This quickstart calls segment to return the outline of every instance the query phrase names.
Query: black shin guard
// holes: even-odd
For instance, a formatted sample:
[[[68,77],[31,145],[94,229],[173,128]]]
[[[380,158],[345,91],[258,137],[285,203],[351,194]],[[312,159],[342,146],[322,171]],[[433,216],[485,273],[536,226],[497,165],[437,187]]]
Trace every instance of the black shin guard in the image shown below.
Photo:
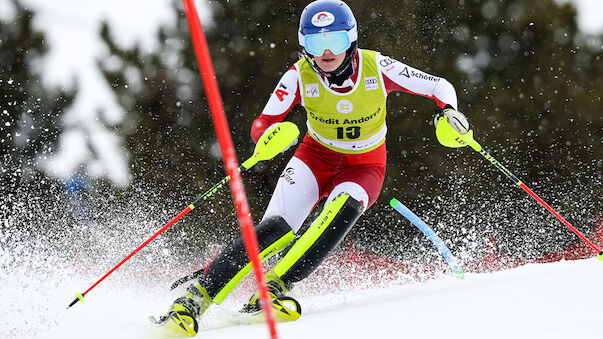
[[[218,304],[226,297],[251,270],[251,268],[242,238],[239,238],[224,249],[213,261],[207,269],[204,277],[200,278],[202,284],[206,289],[210,297]],[[276,216],[264,220],[257,225],[255,229],[257,236],[260,249],[260,258],[264,260],[284,249],[294,238],[294,234],[289,226],[282,217]]]
[[[347,194],[341,194],[327,205],[319,216],[310,227],[275,267],[274,271],[288,287],[294,283],[303,279],[315,270],[324,260],[331,251],[338,246],[363,212],[364,209],[362,204]]]

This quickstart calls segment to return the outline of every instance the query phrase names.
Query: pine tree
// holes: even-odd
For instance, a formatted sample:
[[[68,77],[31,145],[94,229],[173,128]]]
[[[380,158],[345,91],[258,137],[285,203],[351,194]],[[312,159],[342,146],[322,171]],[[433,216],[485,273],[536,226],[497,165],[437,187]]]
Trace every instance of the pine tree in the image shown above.
[[[113,88],[126,114],[126,120],[118,129],[126,138],[126,144],[130,152],[135,185],[144,183],[154,190],[175,196],[174,192],[192,193],[209,186],[224,175],[218,148],[191,41],[187,23],[179,1],[174,1],[173,9],[177,14],[177,23],[159,29],[156,50],[146,54],[137,47],[122,47],[113,42],[113,33],[107,25],[103,26],[101,35],[112,56],[98,62],[106,78]],[[240,162],[250,154],[254,146],[249,136],[251,123],[261,111],[277,81],[273,74],[281,74],[297,60],[297,42],[289,37],[295,35],[296,25],[276,20],[284,11],[292,15],[291,23],[298,21],[294,5],[274,2],[274,6],[265,6],[259,2],[242,6],[234,4],[212,2],[213,21],[204,25],[227,115]],[[268,181],[274,184],[277,178],[272,171],[251,180],[250,188],[252,197],[263,194],[262,207],[269,191],[262,185],[252,183]],[[289,57],[284,63],[265,63],[273,58],[282,58],[283,54]],[[271,81],[266,80],[269,74]]]
[[[3,197],[9,197],[7,204],[10,203],[12,194],[26,190],[47,187],[49,183],[39,166],[39,162],[44,159],[55,150],[57,137],[61,130],[60,118],[64,110],[73,100],[74,92],[46,88],[41,82],[41,59],[47,50],[42,33],[34,29],[32,25],[33,12],[23,7],[21,3],[13,0],[16,15],[12,20],[0,23],[0,105],[1,124],[0,129],[0,156],[2,160],[0,171],[0,191]]]
[[[577,30],[573,6],[550,0],[537,1],[465,0],[366,1],[349,0],[359,25],[359,47],[373,49],[428,72],[448,79],[457,89],[460,110],[465,113],[476,132],[476,138],[527,182],[541,182],[545,197],[553,195],[552,203],[562,202],[565,193],[601,171],[601,162],[593,161],[601,151],[602,118],[600,111],[602,87],[600,37],[593,44]],[[206,187],[223,175],[220,160],[210,155],[215,139],[186,24],[179,1],[175,1],[174,9],[178,14],[178,24],[160,30],[157,52],[144,53],[137,48],[123,49],[112,43],[108,28],[102,32],[113,57],[101,63],[108,80],[115,88],[130,119],[120,130],[128,136],[134,171],[141,172],[140,180],[161,181],[178,192],[189,184]],[[504,177],[468,149],[453,151],[437,144],[431,118],[436,104],[431,100],[401,93],[388,98],[388,170],[380,204],[375,204],[352,233],[360,232],[364,241],[378,247],[380,242],[395,247],[405,232],[392,216],[386,204],[391,196],[416,201],[410,207],[419,208],[450,225],[450,231],[467,217],[478,234],[504,228],[522,229],[526,219],[533,219],[537,231],[543,222],[553,224],[536,206],[528,211],[520,211],[526,197],[503,183]],[[301,11],[308,1],[211,1],[212,22],[204,25],[224,104],[240,159],[252,150],[249,132],[253,119],[258,116],[280,77],[298,58],[297,30]],[[265,207],[287,156],[256,167],[256,173],[245,178],[256,217]],[[298,107],[287,117],[303,128],[306,113]],[[571,198],[581,202],[585,195],[573,191]],[[587,190],[600,190],[600,185],[586,182]],[[582,215],[574,203],[569,207],[575,215]],[[565,183],[576,172],[580,175],[575,181]],[[572,237],[556,223],[554,229]],[[589,210],[596,210],[598,205],[590,203]],[[520,238],[528,234],[520,232],[513,236]]]
[[[198,100],[201,93],[201,82],[195,67],[194,55],[190,49],[185,23],[180,16],[176,27],[163,27],[158,34],[158,48],[156,53],[144,53],[136,46],[130,48],[117,46],[112,40],[112,34],[108,25],[104,24],[101,31],[101,36],[113,57],[98,61],[107,80],[113,88],[120,103],[126,113],[125,120],[118,128],[126,140],[126,145],[131,154],[131,165],[134,184],[146,183],[154,189],[171,191],[177,188],[185,189],[190,183],[202,181],[209,172],[216,167],[217,161],[207,150],[212,149],[214,139],[205,100]]]
[[[552,205],[563,206],[567,217],[587,229],[593,226],[593,216],[602,208],[596,197],[601,195],[600,177],[603,130],[603,117],[600,112],[603,64],[602,36],[588,37],[577,31],[576,12],[570,3],[561,4],[555,1],[451,1],[417,1],[400,3],[400,11],[387,11],[394,6],[381,3],[372,3],[368,6],[375,9],[374,17],[385,24],[381,40],[401,42],[389,45],[393,57],[405,56],[420,68],[445,77],[455,85],[459,99],[459,109],[467,115],[479,141]],[[446,225],[465,224],[465,216],[472,215],[472,227],[497,234],[511,252],[520,241],[539,251],[552,250],[561,243],[575,241],[574,235],[522,192],[513,190],[502,175],[470,150],[452,151],[437,145],[431,127],[399,124],[392,123],[390,118],[388,134],[407,136],[405,144],[389,143],[390,154],[406,153],[403,163],[391,155],[389,173],[401,173],[405,180],[387,185],[417,187],[404,193],[418,200],[418,205]],[[413,109],[424,116],[431,110],[425,103],[406,97],[390,100],[390,107],[397,105]]]

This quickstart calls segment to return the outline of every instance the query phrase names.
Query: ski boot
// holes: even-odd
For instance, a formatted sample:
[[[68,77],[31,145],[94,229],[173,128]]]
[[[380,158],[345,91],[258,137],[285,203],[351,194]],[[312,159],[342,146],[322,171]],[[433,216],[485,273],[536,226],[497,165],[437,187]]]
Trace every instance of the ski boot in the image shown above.
[[[184,295],[176,299],[166,314],[157,320],[151,316],[151,321],[160,326],[166,329],[179,334],[190,336],[195,336],[198,331],[198,324],[196,319],[202,315],[209,307],[212,303],[212,299],[208,294],[205,288],[197,282],[188,287]]]
[[[271,306],[274,311],[276,320],[281,322],[297,320],[301,314],[301,305],[293,298],[285,296],[288,290],[284,282],[272,271],[266,275],[267,281],[268,294],[271,300]],[[240,310],[241,313],[260,314],[262,311],[260,303],[260,295],[257,291],[250,299],[248,303]]]

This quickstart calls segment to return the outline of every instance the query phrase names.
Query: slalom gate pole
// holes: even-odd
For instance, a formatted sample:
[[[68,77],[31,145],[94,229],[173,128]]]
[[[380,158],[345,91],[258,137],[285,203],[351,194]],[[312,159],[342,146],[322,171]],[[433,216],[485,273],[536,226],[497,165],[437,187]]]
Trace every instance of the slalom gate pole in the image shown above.
[[[434,232],[432,228],[403,204],[395,198],[390,200],[390,206],[407,219],[421,231],[432,243],[439,251],[440,253],[448,263],[455,275],[457,279],[462,280],[464,279],[464,272],[456,259],[452,254],[441,238]]]
[[[265,282],[265,278],[259,257],[259,247],[251,216],[247,199],[240,175],[237,169],[237,160],[230,131],[224,110],[206,38],[193,0],[183,0],[184,10],[188,23],[194,48],[208,100],[215,131],[218,138],[226,172],[231,177],[230,186],[246,250],[253,267],[260,293],[262,307],[266,316],[266,320],[272,339],[278,338],[270,300]]]
[[[438,128],[441,130],[436,130],[436,134],[439,140],[443,138],[448,140],[452,139],[459,143],[462,146],[469,146],[481,155],[506,176],[511,181],[515,184],[520,187],[558,219],[598,253],[597,257],[599,260],[603,260],[603,251],[596,246],[590,241],[586,237],[567,221],[558,213],[520,180],[509,170],[487,152],[473,137],[473,130],[469,130],[467,133],[463,134],[458,133],[448,122],[446,116],[441,116],[438,120]]]

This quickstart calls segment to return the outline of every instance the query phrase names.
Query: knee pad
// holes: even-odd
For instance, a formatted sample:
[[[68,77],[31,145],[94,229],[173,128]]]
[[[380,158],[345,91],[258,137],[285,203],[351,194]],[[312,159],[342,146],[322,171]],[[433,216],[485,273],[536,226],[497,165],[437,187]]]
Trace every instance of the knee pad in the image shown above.
[[[220,304],[224,299],[240,282],[246,276],[251,272],[252,266],[248,259],[243,240],[244,239],[240,238],[228,246],[217,256],[206,270],[205,275],[202,279],[202,285],[206,288],[207,292],[216,304]],[[292,230],[282,217],[278,216],[274,216],[264,220],[257,225],[255,230],[257,235],[260,252],[260,260],[265,260],[276,254],[287,246],[295,237]]]
[[[333,190],[327,199],[327,203],[333,200],[338,196],[342,194],[348,194],[357,201],[364,205],[364,210],[368,209],[369,201],[369,196],[365,189],[357,183],[348,181],[339,184],[333,188]]]
[[[338,246],[358,219],[364,210],[364,206],[350,195],[343,193],[327,204],[321,213],[306,232],[302,235],[294,245],[287,253],[277,264],[273,270],[277,276],[279,276],[287,286],[303,279],[315,270],[324,260],[331,251]]]

